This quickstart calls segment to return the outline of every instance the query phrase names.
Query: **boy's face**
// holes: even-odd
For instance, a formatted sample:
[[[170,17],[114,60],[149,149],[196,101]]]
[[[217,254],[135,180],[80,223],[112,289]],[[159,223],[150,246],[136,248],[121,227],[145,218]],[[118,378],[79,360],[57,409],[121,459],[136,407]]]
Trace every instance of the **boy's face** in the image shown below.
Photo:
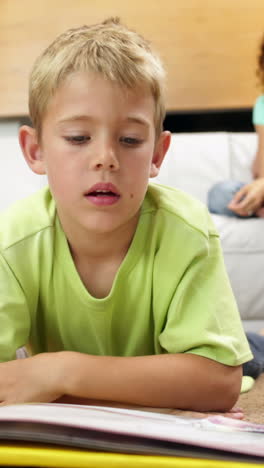
[[[145,89],[127,90],[106,80],[99,75],[91,73],[79,73],[69,76],[52,97],[43,121],[41,141],[36,147],[33,161],[28,162],[35,172],[47,174],[51,191],[56,201],[59,217],[66,231],[78,226],[90,231],[105,233],[113,231],[135,221],[146,192],[149,178],[156,176],[169,144],[170,138],[169,132],[163,132],[157,142],[155,137],[154,116],[154,102],[151,93]]]

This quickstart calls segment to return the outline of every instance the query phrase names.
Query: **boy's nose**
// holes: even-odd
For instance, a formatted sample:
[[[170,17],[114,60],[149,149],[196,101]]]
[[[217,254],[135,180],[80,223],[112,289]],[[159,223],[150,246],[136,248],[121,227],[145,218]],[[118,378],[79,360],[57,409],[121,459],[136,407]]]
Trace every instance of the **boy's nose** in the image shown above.
[[[111,170],[117,170],[119,167],[119,163],[115,153],[113,149],[111,148],[101,148],[101,149],[95,156],[93,160],[93,165],[96,170],[102,169]]]
[[[106,168],[111,170],[115,170],[117,165],[113,163],[109,163],[97,162],[95,166],[97,168],[95,169],[99,169]]]

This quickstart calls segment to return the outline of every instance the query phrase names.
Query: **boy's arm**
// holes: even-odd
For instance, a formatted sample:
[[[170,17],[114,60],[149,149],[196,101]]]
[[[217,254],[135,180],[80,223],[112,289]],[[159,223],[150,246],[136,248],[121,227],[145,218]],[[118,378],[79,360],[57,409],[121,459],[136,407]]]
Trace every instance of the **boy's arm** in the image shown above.
[[[241,366],[233,367],[224,365],[210,359],[189,353],[179,354],[167,354],[139,357],[111,357],[87,355],[75,352],[64,351],[55,353],[43,353],[27,359],[0,364],[0,399],[3,404],[36,401],[52,401],[65,394],[84,398],[158,407],[170,407],[200,411],[227,411],[233,406],[239,395],[241,384]]]
[[[68,378],[66,384],[65,393],[75,396],[137,404],[146,406],[165,407],[184,409],[191,409],[197,411],[225,411],[230,409],[236,401],[240,392],[242,372],[240,367],[229,367],[212,360],[191,353],[177,354],[168,354],[140,357],[101,357],[72,353],[65,353],[65,360]]]
[[[27,299],[26,299],[23,288],[17,279],[12,269],[0,251],[0,362],[13,360],[16,356],[16,350],[26,344],[28,340],[30,332],[31,322]],[[25,262],[24,257],[22,257],[24,264]]]

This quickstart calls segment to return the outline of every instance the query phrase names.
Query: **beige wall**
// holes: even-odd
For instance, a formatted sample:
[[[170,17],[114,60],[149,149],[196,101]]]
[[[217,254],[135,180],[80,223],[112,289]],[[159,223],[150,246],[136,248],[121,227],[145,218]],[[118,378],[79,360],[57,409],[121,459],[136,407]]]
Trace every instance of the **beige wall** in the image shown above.
[[[257,48],[264,29],[264,0],[133,0],[129,1],[121,0],[0,0],[0,117],[25,115],[27,111],[27,83],[28,75],[34,60],[56,35],[67,28],[99,21],[110,15],[119,15],[127,25],[137,30],[150,39],[162,57],[168,72],[167,110],[180,110],[247,107],[252,105],[256,95],[261,91],[257,88],[255,74]]]

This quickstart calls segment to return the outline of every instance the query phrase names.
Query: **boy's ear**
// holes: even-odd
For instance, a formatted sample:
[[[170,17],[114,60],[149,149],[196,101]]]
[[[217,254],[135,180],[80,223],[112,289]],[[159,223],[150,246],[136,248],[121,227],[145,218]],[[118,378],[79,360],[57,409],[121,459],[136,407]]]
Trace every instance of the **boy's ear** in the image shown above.
[[[37,133],[35,129],[27,125],[23,125],[19,130],[19,142],[25,159],[31,170],[37,174],[45,174],[46,172],[44,160],[43,161],[40,145],[37,137]]]
[[[160,136],[156,143],[154,153],[151,164],[150,173],[150,177],[156,177],[158,174],[162,163],[168,149],[170,145],[171,139],[171,133],[168,131],[163,131],[160,135]]]

